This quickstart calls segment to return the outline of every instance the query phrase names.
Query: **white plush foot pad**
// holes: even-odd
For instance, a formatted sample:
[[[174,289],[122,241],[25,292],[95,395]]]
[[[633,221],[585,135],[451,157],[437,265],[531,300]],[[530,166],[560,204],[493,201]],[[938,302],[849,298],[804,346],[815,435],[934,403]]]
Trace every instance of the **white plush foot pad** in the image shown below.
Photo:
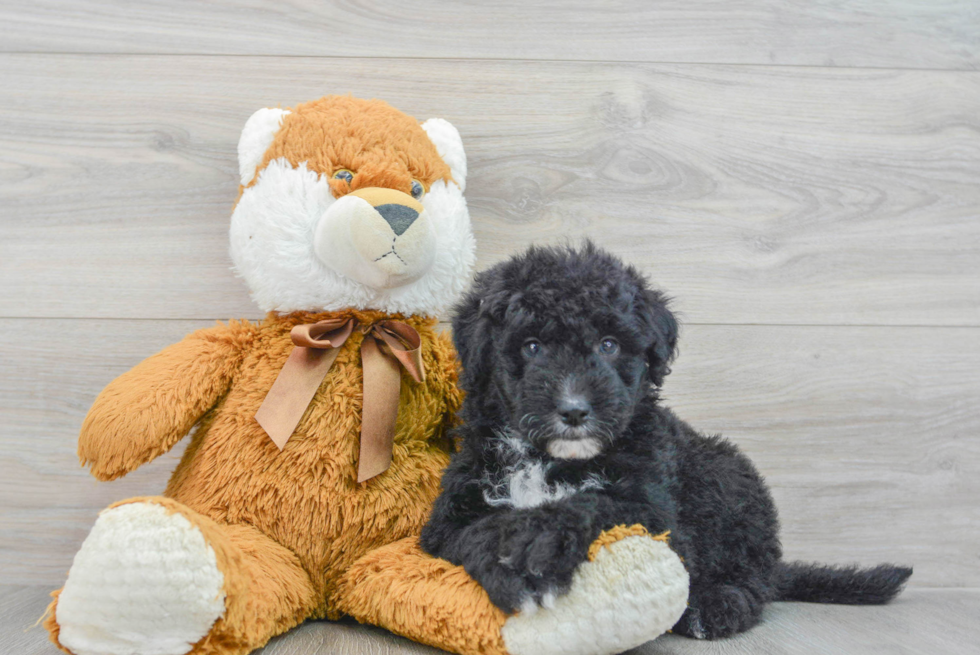
[[[206,542],[202,533],[183,516],[154,503],[132,503],[103,511],[76,556],[56,607],[56,619],[60,629],[59,641],[76,655],[183,655],[210,630],[212,625],[224,612],[223,574],[218,568],[214,551]]]
[[[533,613],[523,612],[508,619],[501,630],[509,655],[607,655],[628,650],[655,638],[670,629],[680,618],[687,606],[689,577],[678,556],[663,542],[643,536],[630,536],[601,549],[594,561],[584,563],[576,570],[570,591],[554,600],[553,607],[540,609]]]

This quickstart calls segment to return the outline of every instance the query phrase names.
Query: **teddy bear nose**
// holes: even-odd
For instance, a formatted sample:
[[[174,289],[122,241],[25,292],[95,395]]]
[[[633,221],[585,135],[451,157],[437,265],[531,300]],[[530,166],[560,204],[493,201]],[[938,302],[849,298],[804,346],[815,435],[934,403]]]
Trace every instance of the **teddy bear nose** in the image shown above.
[[[352,191],[349,195],[359,198],[370,204],[389,225],[397,237],[405,233],[424,211],[424,206],[417,200],[408,194],[394,189],[377,187],[368,187]]]
[[[401,204],[390,203],[381,205],[375,207],[375,209],[390,226],[396,236],[401,236],[419,216],[419,212],[412,208]]]

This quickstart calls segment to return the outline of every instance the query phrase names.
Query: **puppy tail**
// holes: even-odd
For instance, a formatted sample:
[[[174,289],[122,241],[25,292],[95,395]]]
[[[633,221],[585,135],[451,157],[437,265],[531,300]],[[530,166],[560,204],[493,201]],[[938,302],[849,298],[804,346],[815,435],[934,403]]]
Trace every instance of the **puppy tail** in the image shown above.
[[[912,568],[884,564],[864,569],[853,566],[829,566],[799,562],[779,562],[775,574],[776,600],[862,605],[885,604],[898,595],[913,572]]]

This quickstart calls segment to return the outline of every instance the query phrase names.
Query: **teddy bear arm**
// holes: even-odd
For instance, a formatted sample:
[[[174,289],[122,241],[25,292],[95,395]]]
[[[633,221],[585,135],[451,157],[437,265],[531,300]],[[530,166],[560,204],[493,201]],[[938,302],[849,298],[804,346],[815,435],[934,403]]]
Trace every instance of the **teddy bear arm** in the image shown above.
[[[181,341],[148,358],[110,383],[97,397],[83,423],[78,441],[78,452],[81,463],[89,466],[93,475],[102,480],[116,479],[169,450],[213,407],[226,392],[240,361],[249,332],[245,324],[232,323],[194,332]]]
[[[462,655],[508,655],[500,632],[507,617],[490,602],[484,590],[461,567],[424,553],[416,537],[409,537],[371,551],[360,558],[343,576],[338,587],[338,610],[362,622],[377,625],[411,639]]]
[[[676,623],[687,606],[689,577],[680,559],[670,548],[667,534],[652,535],[640,525],[620,525],[604,532],[591,544],[587,560],[579,567],[566,594],[548,600],[545,607],[528,607],[526,611],[509,615],[494,606],[484,589],[460,567],[425,553],[414,536],[365,553],[343,576],[338,591],[340,610],[363,623],[374,624],[417,641],[463,655],[608,655],[629,650],[657,637]]]

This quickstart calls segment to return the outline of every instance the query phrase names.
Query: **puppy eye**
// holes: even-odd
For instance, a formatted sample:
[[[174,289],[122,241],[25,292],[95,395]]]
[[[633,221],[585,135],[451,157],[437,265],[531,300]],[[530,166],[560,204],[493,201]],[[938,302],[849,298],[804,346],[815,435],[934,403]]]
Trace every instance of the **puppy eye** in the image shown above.
[[[538,355],[541,349],[541,343],[534,339],[529,339],[523,343],[522,350],[523,354],[527,357],[532,358]]]
[[[353,178],[353,172],[347,169],[340,169],[334,173],[332,177],[335,179],[343,180],[350,184]]]
[[[425,189],[421,182],[417,180],[413,180],[411,186],[411,194],[414,199],[418,200],[422,198],[425,193]]]
[[[602,354],[609,355],[615,354],[619,351],[620,347],[617,341],[613,338],[609,337],[605,337],[600,341],[598,349]]]

